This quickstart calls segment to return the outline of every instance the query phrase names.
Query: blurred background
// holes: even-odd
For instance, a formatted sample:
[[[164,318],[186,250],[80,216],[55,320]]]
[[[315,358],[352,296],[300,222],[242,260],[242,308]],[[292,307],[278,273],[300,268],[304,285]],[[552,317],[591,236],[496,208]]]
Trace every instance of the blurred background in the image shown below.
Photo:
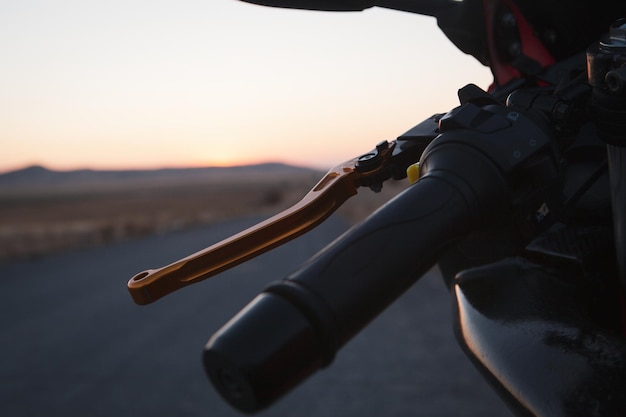
[[[234,0],[206,1],[58,1],[29,0],[0,4],[0,43],[3,47],[3,66],[0,84],[0,259],[32,255],[65,248],[97,244],[215,221],[227,217],[280,210],[298,200],[328,168],[366,152],[382,140],[391,140],[431,115],[449,110],[457,104],[456,90],[470,81],[486,88],[492,79],[488,69],[456,49],[438,29],[434,18],[379,8],[358,12],[331,13],[262,7]],[[190,170],[184,175],[180,169],[256,165],[255,173],[218,175],[216,170]],[[353,223],[372,210],[371,204],[352,205]],[[276,163],[299,168],[281,176],[273,169]],[[387,194],[374,202],[374,207],[389,198]],[[231,203],[216,202],[236,196]]]
[[[57,1],[29,0],[0,4],[0,42],[4,54],[0,82],[0,173],[36,164],[55,169],[97,168],[114,169],[229,165],[276,161],[325,169],[365,151],[383,139],[392,139],[433,113],[444,112],[456,105],[456,90],[470,81],[486,89],[491,79],[489,70],[456,49],[438,29],[434,18],[374,7],[363,12],[336,13],[292,10],[263,7],[232,0],[199,1],[193,0]]]

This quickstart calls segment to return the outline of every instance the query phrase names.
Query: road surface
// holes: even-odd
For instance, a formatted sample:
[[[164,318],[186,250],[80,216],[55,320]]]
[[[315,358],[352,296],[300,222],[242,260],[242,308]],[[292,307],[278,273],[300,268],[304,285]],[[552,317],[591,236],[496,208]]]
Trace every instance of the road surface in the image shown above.
[[[18,261],[0,264],[0,416],[70,417],[101,416],[199,416],[224,417],[241,415],[221,400],[207,381],[201,365],[201,352],[208,338],[269,282],[283,277],[347,228],[339,218],[333,217],[316,230],[284,246],[209,280],[182,290],[148,306],[134,306],[126,289],[126,281],[140,270],[161,266],[213,243],[250,225],[258,219],[246,219],[101,247],[63,253],[26,261]],[[342,350],[331,367],[318,373],[261,416],[353,417],[454,416],[511,416],[508,410],[480,377],[456,344],[451,330],[449,297],[436,273],[429,273]]]

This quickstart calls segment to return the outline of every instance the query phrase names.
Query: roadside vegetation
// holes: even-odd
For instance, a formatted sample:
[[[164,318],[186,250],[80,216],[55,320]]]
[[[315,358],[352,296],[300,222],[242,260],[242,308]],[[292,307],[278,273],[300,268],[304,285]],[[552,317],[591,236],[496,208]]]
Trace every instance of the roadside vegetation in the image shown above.
[[[123,240],[164,233],[205,225],[242,216],[270,216],[294,204],[308,192],[322,176],[322,172],[303,170],[286,175],[275,173],[220,176],[207,178],[92,184],[59,184],[43,186],[0,188],[0,260],[32,258],[64,250],[108,244]],[[375,194],[366,189],[350,200],[338,212],[352,223],[358,222],[404,187],[403,183],[386,185],[382,193]]]

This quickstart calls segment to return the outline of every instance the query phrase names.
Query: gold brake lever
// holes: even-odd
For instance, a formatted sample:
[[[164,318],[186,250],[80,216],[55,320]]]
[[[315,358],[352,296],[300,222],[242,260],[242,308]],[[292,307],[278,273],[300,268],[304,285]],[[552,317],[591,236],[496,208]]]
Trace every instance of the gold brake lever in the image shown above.
[[[387,161],[391,155],[395,142],[390,144],[385,142],[385,146],[380,148],[376,154],[367,154],[340,164],[329,171],[302,200],[291,207],[262,222],[202,250],[161,268],[142,271],[128,281],[128,289],[135,303],[142,305],[151,303],[172,292],[215,275],[261,254],[305,233],[321,223],[349,198],[357,194],[357,189],[364,178],[374,175],[381,170],[384,163],[377,164],[377,168],[370,170],[357,170],[357,164],[372,155]]]

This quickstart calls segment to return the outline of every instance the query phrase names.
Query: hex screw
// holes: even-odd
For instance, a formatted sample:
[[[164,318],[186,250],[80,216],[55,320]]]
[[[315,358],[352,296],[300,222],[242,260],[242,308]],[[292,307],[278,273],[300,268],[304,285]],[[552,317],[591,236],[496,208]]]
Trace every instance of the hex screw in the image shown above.
[[[624,86],[626,83],[626,67],[621,67],[621,68],[607,72],[605,79],[606,85],[610,92],[614,94],[621,94],[624,90]]]

